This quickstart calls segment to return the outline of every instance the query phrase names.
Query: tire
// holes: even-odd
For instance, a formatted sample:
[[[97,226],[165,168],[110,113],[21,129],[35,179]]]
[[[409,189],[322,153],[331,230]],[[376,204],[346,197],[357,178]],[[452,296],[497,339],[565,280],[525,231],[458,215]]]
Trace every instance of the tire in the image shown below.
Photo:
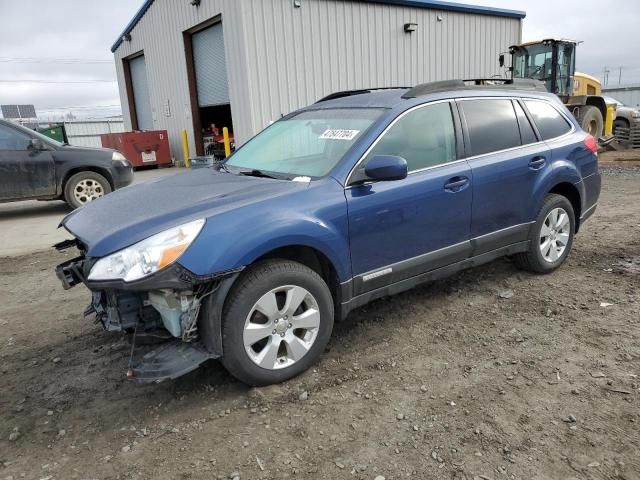
[[[629,129],[630,127],[629,122],[623,119],[616,119],[614,122],[614,127],[613,131],[614,135],[618,135],[618,129],[622,128],[623,129]]]
[[[602,137],[604,129],[604,120],[601,112],[597,107],[590,105],[580,106],[578,111],[577,118],[578,121],[583,130],[595,137],[596,139]]]
[[[74,209],[78,208],[111,192],[112,188],[108,180],[102,175],[92,171],[82,171],[71,176],[67,181],[64,188],[64,200]],[[80,191],[81,187],[84,191]]]
[[[229,372],[240,381],[253,386],[263,386],[283,382],[302,373],[316,362],[324,350],[330,338],[334,321],[334,308],[332,296],[326,283],[316,272],[297,262],[281,260],[269,260],[252,266],[231,290],[223,311],[222,337],[223,351],[222,363]],[[293,303],[294,311],[286,304],[290,299]],[[299,307],[295,308],[295,304],[301,299]],[[269,316],[261,312],[273,312]]]
[[[575,233],[575,214],[571,203],[566,197],[555,194],[548,194],[534,224],[529,235],[530,246],[527,252],[516,254],[513,258],[516,265],[520,268],[537,273],[546,274],[553,272],[562,265],[570,253]],[[563,211],[567,217],[568,223],[564,229],[555,228],[554,230],[561,233],[550,233],[548,229],[550,215],[559,210]],[[542,253],[546,248],[545,239],[549,239],[550,243],[549,254]],[[553,246],[565,245],[559,255],[557,250],[552,250]],[[552,236],[543,237],[543,229]]]

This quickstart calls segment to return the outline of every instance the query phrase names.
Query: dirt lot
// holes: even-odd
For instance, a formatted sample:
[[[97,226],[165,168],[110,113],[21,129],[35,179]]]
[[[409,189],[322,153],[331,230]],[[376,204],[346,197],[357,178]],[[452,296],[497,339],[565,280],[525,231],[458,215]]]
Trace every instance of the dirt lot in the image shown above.
[[[403,478],[472,479],[553,479],[640,478],[640,174],[640,167],[604,167],[604,190],[598,212],[579,235],[567,264],[555,274],[540,277],[517,271],[506,259],[469,271],[453,279],[376,302],[353,313],[348,321],[338,326],[328,350],[314,370],[284,385],[254,391],[236,382],[215,362],[173,383],[142,387],[124,381],[129,347],[118,335],[107,335],[80,314],[89,298],[83,287],[64,293],[51,269],[65,257],[51,252],[0,260],[0,479],[207,479],[216,478],[269,479],[298,478],[347,479]]]

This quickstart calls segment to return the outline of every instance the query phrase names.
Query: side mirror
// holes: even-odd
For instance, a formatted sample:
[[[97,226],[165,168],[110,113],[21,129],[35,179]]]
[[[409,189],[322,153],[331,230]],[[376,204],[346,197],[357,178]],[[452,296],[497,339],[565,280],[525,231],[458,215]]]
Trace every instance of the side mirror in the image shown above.
[[[32,150],[36,151],[40,151],[45,149],[44,144],[40,139],[36,138],[32,138],[30,141],[29,145],[29,149]]]
[[[500,54],[499,57],[499,63],[500,67],[504,67],[505,63],[505,56],[504,54]]]
[[[406,178],[408,174],[408,166],[406,160],[403,158],[398,156],[384,155],[375,155],[366,164],[364,172],[367,177],[374,180],[387,181],[401,180]]]

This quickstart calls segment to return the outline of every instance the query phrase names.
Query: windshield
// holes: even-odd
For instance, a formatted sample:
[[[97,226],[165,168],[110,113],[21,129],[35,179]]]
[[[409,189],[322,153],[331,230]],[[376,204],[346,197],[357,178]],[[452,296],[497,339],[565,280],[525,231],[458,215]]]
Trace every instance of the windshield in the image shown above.
[[[513,58],[513,64],[514,70],[513,74],[515,78],[530,78],[544,81],[552,77],[552,45],[539,44],[526,47],[521,47],[515,51]]]
[[[321,177],[329,173],[353,145],[382,114],[382,109],[328,109],[325,110],[306,111],[279,121],[275,123],[256,136],[229,158],[225,165],[242,169],[280,174],[289,177]]]
[[[513,52],[513,78],[528,78],[543,81],[549,92],[559,95],[571,95],[572,79],[575,67],[575,45],[570,42],[545,43],[520,46]],[[556,45],[557,57],[554,64],[554,45]]]
[[[64,145],[64,144],[41,133],[36,131],[31,131],[31,134],[39,138],[43,141],[47,143],[52,144],[55,146],[59,147]]]

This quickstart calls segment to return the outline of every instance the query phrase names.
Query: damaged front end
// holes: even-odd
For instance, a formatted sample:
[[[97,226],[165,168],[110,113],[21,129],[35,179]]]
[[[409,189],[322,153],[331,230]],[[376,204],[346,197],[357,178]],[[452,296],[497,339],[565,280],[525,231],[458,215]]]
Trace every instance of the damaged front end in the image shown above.
[[[91,303],[84,312],[86,316],[93,316],[108,332],[123,332],[131,337],[132,351],[127,377],[143,383],[158,383],[164,380],[173,379],[192,371],[208,359],[219,358],[222,354],[221,329],[222,305],[227,294],[241,269],[208,276],[198,276],[176,263],[142,279],[133,282],[115,281],[89,281],[89,273],[98,260],[86,257],[84,247],[77,239],[54,246],[59,250],[77,248],[83,254],[56,267],[56,273],[66,290],[83,282],[92,293]],[[148,345],[155,345],[153,349],[140,356],[140,349],[148,350]]]

